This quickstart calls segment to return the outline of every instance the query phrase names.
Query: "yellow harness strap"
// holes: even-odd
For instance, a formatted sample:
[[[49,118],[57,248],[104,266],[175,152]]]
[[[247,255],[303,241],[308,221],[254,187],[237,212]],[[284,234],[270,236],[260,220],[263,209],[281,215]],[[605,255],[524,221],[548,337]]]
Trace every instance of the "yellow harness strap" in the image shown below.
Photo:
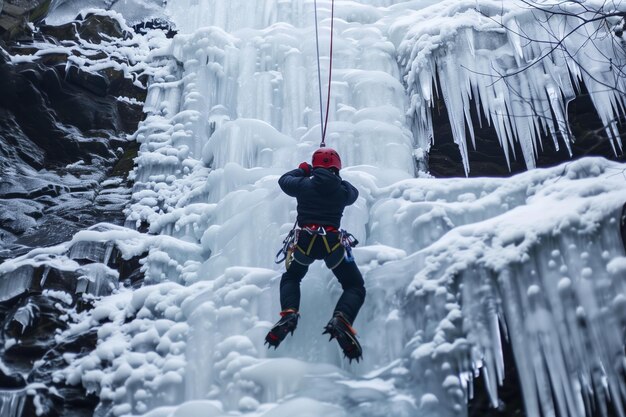
[[[322,238],[327,251],[330,254],[332,252],[327,239],[325,235],[322,235]]]
[[[315,241],[317,237],[317,234],[315,234],[311,240],[309,245],[305,254],[308,256],[308,254],[309,256]]]
[[[318,235],[314,234],[306,250],[306,252],[303,248],[296,244],[296,248],[302,253],[308,256],[309,256]],[[333,252],[337,249],[342,245],[340,241],[331,248],[325,235],[319,235],[321,236],[324,243],[326,249],[329,254]]]

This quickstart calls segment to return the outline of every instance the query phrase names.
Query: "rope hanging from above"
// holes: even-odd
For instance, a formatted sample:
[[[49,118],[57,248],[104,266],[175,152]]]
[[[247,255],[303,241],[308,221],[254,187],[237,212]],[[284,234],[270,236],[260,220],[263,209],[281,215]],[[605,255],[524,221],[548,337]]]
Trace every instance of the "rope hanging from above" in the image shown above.
[[[314,0],[315,28],[316,39],[317,61],[319,95],[320,117],[321,140],[320,147],[326,147],[325,140],[328,121],[330,101],[331,92],[332,72],[333,50],[334,18],[334,7],[335,1],[331,0],[331,17],[330,40],[329,65],[328,86],[326,108],[325,115],[323,110],[322,89],[320,57],[319,38],[319,33],[318,26],[319,28],[317,9],[317,0]]]

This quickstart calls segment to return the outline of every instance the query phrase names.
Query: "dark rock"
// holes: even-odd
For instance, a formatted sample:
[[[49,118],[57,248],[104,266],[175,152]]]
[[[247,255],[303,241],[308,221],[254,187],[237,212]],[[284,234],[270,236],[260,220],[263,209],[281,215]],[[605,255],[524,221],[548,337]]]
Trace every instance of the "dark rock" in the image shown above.
[[[39,55],[38,63],[48,67],[52,67],[60,64],[65,65],[69,56],[68,54],[60,52],[55,52],[53,53],[47,53]]]
[[[83,354],[90,353],[96,346],[98,338],[96,329],[92,329],[87,332],[65,339],[57,344],[52,348],[42,357],[43,361],[42,365],[33,370],[28,378],[28,382],[37,381],[41,381],[48,382],[51,376],[50,373],[56,369],[59,369],[65,366],[63,356],[64,353],[72,353]]]
[[[2,13],[10,16],[19,18],[20,17],[27,15],[29,10],[26,8],[14,3],[18,3],[14,1],[8,2],[7,0],[7,3],[3,5],[2,12]]]
[[[35,68],[27,67],[24,69],[19,71],[19,74],[23,76],[29,80],[34,84],[38,84],[42,82],[43,78],[41,71],[39,71]]]
[[[2,369],[0,369],[0,389],[19,389],[25,387],[26,383],[24,379],[21,374],[17,373],[11,374],[8,375],[4,373]]]
[[[70,67],[67,76],[62,77],[58,68],[48,68],[44,71],[41,89],[45,93],[51,107],[61,122],[65,124],[77,127],[82,133],[100,129],[114,132],[121,131],[116,100],[112,97],[102,97],[106,92],[106,81],[102,76]],[[81,156],[89,155],[89,149],[83,149]],[[87,94],[86,90],[92,93],[97,92],[98,96]],[[99,154],[106,155],[106,151]],[[65,81],[70,80],[71,84]]]
[[[136,288],[140,287],[144,280],[144,274],[141,270],[140,260],[146,258],[147,252],[127,260],[123,258],[117,249],[116,249],[111,259],[109,266],[119,272],[119,280],[124,286],[129,287]]]
[[[95,74],[81,69],[75,66],[70,66],[67,71],[65,79],[70,82],[81,87],[90,92],[102,97],[106,96],[108,91],[109,83],[108,79],[98,74]]]
[[[36,392],[37,404],[35,404],[35,396],[31,391],[30,395],[27,395],[22,414],[24,416],[53,417],[60,417],[54,410],[54,403],[51,398],[47,395],[47,390],[39,389],[34,392]]]
[[[32,32],[27,22],[39,22],[48,12],[51,4],[51,0],[11,0],[4,2],[0,16],[0,37],[6,41],[28,39],[32,37]]]
[[[156,29],[161,30],[165,32],[167,38],[173,38],[178,32],[174,27],[173,23],[167,21],[159,18],[149,20],[133,25],[133,29],[136,33],[145,34],[150,30]]]
[[[46,157],[63,162],[68,162],[78,159],[80,152],[77,142],[57,125],[52,110],[48,107],[42,94],[28,78],[16,72],[13,66],[6,64],[0,66],[0,89],[3,93],[0,97],[0,107],[11,110],[22,130],[34,144],[45,151]]]
[[[127,180],[129,174],[134,167],[134,159],[138,156],[139,144],[136,142],[132,142],[126,149],[122,156],[113,168],[111,175],[113,176],[122,177]]]
[[[27,198],[34,199],[44,196],[48,196],[55,197],[60,195],[64,189],[60,186],[56,184],[49,184],[32,190],[28,192]]]
[[[147,86],[149,81],[149,77],[147,74],[143,73],[144,74],[139,74],[136,78],[136,80],[144,86]]]
[[[39,169],[43,168],[45,157],[45,152],[31,141],[22,130],[14,115],[6,109],[0,107],[0,132],[3,132],[0,136],[0,154],[6,161],[13,160],[13,161],[20,160],[24,162],[35,169]],[[0,196],[2,193],[0,185]]]
[[[81,148],[93,155],[98,155],[104,157],[112,158],[115,156],[112,150],[111,150],[106,142],[98,140],[98,137],[94,138],[96,139],[83,141],[81,144]],[[98,132],[94,132],[97,134]]]
[[[2,323],[2,335],[6,338],[14,338],[17,342],[5,350],[3,357],[3,361],[15,369],[23,371],[30,370],[35,362],[43,357],[46,352],[51,349],[55,342],[54,336],[58,330],[65,330],[68,326],[66,322],[60,319],[65,313],[69,306],[60,300],[55,298],[35,293],[26,293],[16,299],[12,308],[6,315]]]
[[[78,22],[70,22],[65,24],[57,26],[49,25],[40,25],[38,28],[39,31],[43,36],[50,37],[55,41],[76,41],[78,33],[77,28]]]
[[[143,115],[141,104],[130,100],[117,100],[120,95],[142,102],[147,90],[138,86],[122,71],[112,69],[91,73],[73,66],[67,66],[68,52],[43,54],[35,49],[32,40],[18,45],[14,43],[7,47],[13,54],[38,55],[37,63],[10,64],[8,56],[0,50],[0,191],[0,260],[16,257],[32,248],[53,245],[70,239],[77,232],[102,221],[123,223],[124,192],[116,193],[117,187],[123,187],[137,150],[136,144],[125,139],[124,132],[134,132]],[[44,415],[69,417],[92,416],[98,401],[97,395],[86,395],[84,387],[55,384],[51,373],[65,366],[64,353],[84,355],[95,349],[97,335],[95,331],[58,343],[54,336],[67,327],[67,313],[70,308],[81,310],[94,308],[91,300],[76,294],[76,290],[100,292],[109,291],[110,276],[91,284],[78,279],[81,273],[29,267],[14,272],[11,294],[5,291],[6,298],[17,295],[5,303],[0,303],[0,347],[8,338],[16,341],[1,351],[3,363],[11,370],[0,376],[0,386],[22,388],[26,382],[13,369],[28,375],[28,383],[36,382],[55,388],[58,396],[44,390],[36,390]],[[49,41],[54,45],[75,41],[79,32],[81,38],[97,43],[112,36],[130,37],[113,18],[92,15],[79,22],[59,28],[45,27],[37,35],[37,42]],[[138,258],[123,261],[116,252],[108,262],[112,265],[119,265],[124,286],[137,286],[143,281]],[[48,289],[65,292],[72,295],[73,307],[65,305],[57,299],[39,294]],[[91,61],[112,59],[103,51],[91,54],[68,48],[69,53]],[[26,399],[22,417],[37,412],[31,393]],[[119,181],[110,181],[104,187],[100,184],[109,175],[119,176]],[[92,263],[91,259],[77,259],[80,265]],[[145,74],[140,80],[147,82]]]
[[[127,32],[122,29],[118,21],[108,16],[93,14],[89,14],[84,17],[80,16],[76,20],[82,20],[78,28],[78,34],[80,38],[94,44],[99,44],[104,40],[114,38],[127,39],[133,36],[132,34]]]
[[[40,3],[33,9],[32,9],[29,15],[30,21],[36,24],[40,23],[46,17],[50,10],[52,4],[52,0],[38,0],[37,3]]]
[[[72,386],[54,382],[52,376],[53,372],[66,366],[63,354],[68,353],[82,356],[90,352],[95,348],[97,340],[97,332],[92,330],[57,343],[53,341],[49,349],[40,358],[39,365],[32,370],[28,377],[28,382],[42,383],[55,390],[37,389],[37,395],[45,416],[80,417],[92,416],[98,401],[98,397],[92,394],[88,394],[82,386]],[[35,415],[36,408],[33,403],[33,396],[28,396],[22,416]]]
[[[107,68],[98,72],[105,77],[109,81],[108,89],[108,93],[115,96],[122,96],[132,98],[142,102],[145,100],[147,93],[147,89],[139,86],[135,85],[134,80],[125,76],[124,72],[115,68]]]
[[[25,18],[19,18],[11,16],[7,14],[2,14],[0,17],[0,37],[5,40],[9,40],[14,38],[20,35],[27,27]]]
[[[92,417],[94,414],[94,410],[99,401],[96,395],[87,393],[80,387],[71,387],[61,386],[55,388],[58,395],[56,395],[47,390],[41,389],[36,390],[39,404],[35,406],[34,399],[34,395],[29,395],[26,399],[22,415],[24,417],[34,416],[43,417]],[[37,414],[38,411],[44,414]]]
[[[69,257],[74,260],[79,262],[84,261],[87,263],[99,262],[100,263],[104,262],[108,251],[109,252],[113,249],[109,247],[109,243],[103,242],[79,241],[72,245],[69,251]]]
[[[557,165],[570,160],[587,156],[602,156],[608,159],[619,161],[626,161],[626,157],[623,153],[615,155],[591,100],[583,85],[582,93],[568,105],[568,116],[575,141],[572,145],[572,156],[568,153],[563,137],[559,138],[559,149],[555,147],[552,138],[544,134],[542,141],[543,147],[539,152],[536,163],[537,167],[548,167]],[[475,130],[476,148],[468,142],[468,155],[470,170],[469,177],[486,176],[507,177],[527,170],[520,145],[516,142],[513,150],[509,152],[510,158],[510,167],[508,169],[503,149],[500,145],[494,128],[489,126],[484,114],[477,115],[473,101],[470,105],[470,111]],[[433,112],[434,141],[428,156],[429,172],[436,177],[460,177],[465,176],[460,152],[457,145],[453,142],[451,129],[444,101],[439,99]],[[626,135],[622,129],[623,142]],[[471,138],[468,130],[467,137]]]
[[[26,190],[15,189],[11,189],[7,191],[0,189],[0,197],[7,199],[37,199],[44,196],[55,197],[61,194],[64,189],[58,185],[54,184],[46,184],[40,187]]]
[[[52,0],[9,0],[10,5],[14,7],[18,11],[13,13],[19,13],[20,16],[28,16],[29,21],[37,23],[42,20],[47,14],[50,8]],[[7,7],[9,4],[5,3],[5,7],[3,8],[3,12],[5,12]]]
[[[9,54],[5,51],[3,47],[0,44],[0,65],[6,63],[10,62],[10,58]]]
[[[135,104],[120,100],[117,103],[117,110],[120,117],[121,126],[125,132],[130,133],[134,132],[136,128],[140,121],[142,121],[145,115],[142,104]]]
[[[42,217],[41,206],[34,204],[29,204],[29,200],[24,200],[12,199],[8,200],[0,199],[0,228],[7,230],[14,234],[21,234],[36,225],[36,219]]]
[[[110,59],[110,55],[103,51],[100,51],[96,53],[91,55],[88,55],[88,58],[93,61],[97,61],[106,60]]]
[[[41,267],[36,270],[35,280],[34,278],[32,289],[36,291],[40,291],[46,289],[62,291],[73,295],[76,291],[76,288],[80,274],[74,271],[63,271],[52,268],[49,269]]]
[[[146,89],[134,84],[134,79],[146,84],[148,75],[127,77],[124,72],[112,68],[93,73],[67,65],[68,55],[72,54],[91,61],[113,59],[104,51],[90,54],[70,45],[79,38],[97,43],[113,37],[130,37],[118,22],[105,16],[90,15],[78,22],[60,28],[44,27],[36,35],[37,41],[66,46],[68,52],[43,54],[35,49],[34,42],[13,43],[6,47],[12,54],[36,55],[36,63],[10,64],[7,54],[0,53],[0,210],[0,261],[23,254],[31,248],[53,245],[70,239],[77,232],[102,221],[122,223],[125,192],[116,193],[117,187],[123,187],[137,153],[138,145],[125,139],[124,132],[133,132],[144,115],[140,103],[146,96]],[[93,308],[93,303],[75,291],[106,292],[116,278],[106,277],[92,284],[78,279],[82,273],[30,267],[12,274],[14,288],[5,297],[17,295],[5,303],[0,303],[0,347],[8,339],[14,339],[16,343],[1,351],[3,363],[12,371],[0,376],[0,386],[23,387],[25,382],[13,370],[28,374],[27,383],[41,383],[54,388],[59,396],[43,390],[36,390],[45,415],[70,417],[91,416],[98,402],[96,395],[86,395],[84,387],[55,384],[51,373],[65,366],[64,353],[84,355],[95,349],[97,334],[93,331],[59,343],[55,338],[57,332],[66,328],[67,313],[72,307],[80,311]],[[119,270],[123,286],[139,286],[143,279],[138,257],[124,261],[115,250],[107,263]],[[71,308],[48,294],[45,298],[40,293],[48,289],[67,292],[74,304]],[[22,417],[36,412],[32,393],[28,396]],[[100,184],[111,175],[115,175],[120,180]],[[92,263],[91,259],[76,259],[81,266]],[[128,97],[135,100],[118,100],[118,96]]]
[[[33,55],[39,51],[40,50],[35,47],[31,45],[24,45],[20,44],[18,45],[11,45],[10,51],[12,55],[22,55],[20,56],[29,55]]]
[[[47,214],[41,221],[39,221],[36,227],[30,229],[16,239],[13,243],[22,247],[44,247],[54,245],[71,239],[71,237],[85,226],[82,222],[76,223],[65,219],[57,215],[51,215]],[[90,224],[94,221],[93,217],[85,216],[85,222]]]
[[[41,25],[38,29],[40,34],[55,41],[77,41],[79,38],[85,41],[95,44],[99,44],[103,41],[115,38],[122,39],[127,39],[132,37],[132,33],[123,30],[118,21],[109,16],[90,13],[85,16],[79,15],[76,20],[59,26],[45,25]]]

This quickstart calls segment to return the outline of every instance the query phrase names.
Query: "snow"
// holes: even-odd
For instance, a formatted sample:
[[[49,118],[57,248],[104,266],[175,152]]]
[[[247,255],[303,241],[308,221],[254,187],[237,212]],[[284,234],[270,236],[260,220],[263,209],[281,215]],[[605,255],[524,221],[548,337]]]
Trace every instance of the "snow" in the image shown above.
[[[432,80],[438,75],[454,133],[468,171],[466,128],[470,96],[496,127],[505,153],[510,159],[513,140],[520,142],[527,166],[532,169],[539,147],[537,132],[544,128],[563,146],[565,107],[579,86],[570,85],[570,73],[583,78],[604,121],[610,121],[623,103],[609,91],[597,91],[578,64],[561,54],[515,76],[514,81],[528,90],[543,118],[509,118],[504,110],[528,111],[493,75],[526,65],[541,53],[501,28],[499,21],[539,30],[528,12],[512,1],[337,1],[335,54],[328,143],[340,152],[345,166],[341,175],[359,188],[360,199],[345,211],[342,225],[362,242],[353,252],[366,281],[367,300],[355,324],[365,355],[361,364],[347,364],[336,345],[319,336],[342,288],[320,262],[312,266],[304,283],[299,329],[274,352],[262,343],[279,310],[278,288],[282,265],[273,264],[275,251],[295,220],[295,202],[279,191],[278,176],[308,159],[320,140],[312,1],[183,0],[168,3],[165,11],[181,32],[171,41],[153,34],[140,40],[136,66],[151,75],[145,119],[134,136],[141,146],[131,178],[135,180],[125,228],[101,223],[54,247],[38,249],[0,265],[0,296],[4,300],[27,289],[37,267],[79,272],[97,297],[95,309],[79,314],[61,339],[97,328],[99,341],[94,352],[70,358],[54,379],[84,386],[100,396],[102,410],[110,415],[155,417],[240,416],[454,416],[462,414],[472,393],[472,378],[481,370],[493,405],[498,405],[498,385],[504,379],[503,339],[511,343],[527,414],[585,416],[608,395],[618,414],[623,413],[622,326],[626,314],[623,278],[626,264],[617,221],[626,198],[623,175],[626,165],[591,157],[546,169],[534,169],[511,178],[433,179],[425,172],[432,133],[431,107],[435,96]],[[107,248],[117,248],[125,260],[140,256],[145,282],[141,289],[104,288],[118,276],[107,266]],[[328,43],[329,1],[320,1],[322,46]],[[152,2],[116,2],[133,16]],[[52,17],[60,20],[77,2],[61,3]],[[328,50],[322,50],[322,66],[327,72]],[[88,268],[75,259],[93,260]],[[600,53],[581,48],[582,55]],[[572,21],[553,19],[567,27]]]

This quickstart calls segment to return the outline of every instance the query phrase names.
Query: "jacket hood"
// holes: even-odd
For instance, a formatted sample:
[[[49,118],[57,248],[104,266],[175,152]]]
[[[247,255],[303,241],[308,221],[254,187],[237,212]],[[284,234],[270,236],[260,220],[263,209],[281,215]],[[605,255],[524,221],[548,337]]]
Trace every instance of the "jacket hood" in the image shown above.
[[[334,174],[330,169],[322,168],[318,167],[313,169],[312,174],[312,181],[315,187],[319,189],[320,188],[326,189],[329,191],[333,191],[338,188],[341,184],[341,176]]]

